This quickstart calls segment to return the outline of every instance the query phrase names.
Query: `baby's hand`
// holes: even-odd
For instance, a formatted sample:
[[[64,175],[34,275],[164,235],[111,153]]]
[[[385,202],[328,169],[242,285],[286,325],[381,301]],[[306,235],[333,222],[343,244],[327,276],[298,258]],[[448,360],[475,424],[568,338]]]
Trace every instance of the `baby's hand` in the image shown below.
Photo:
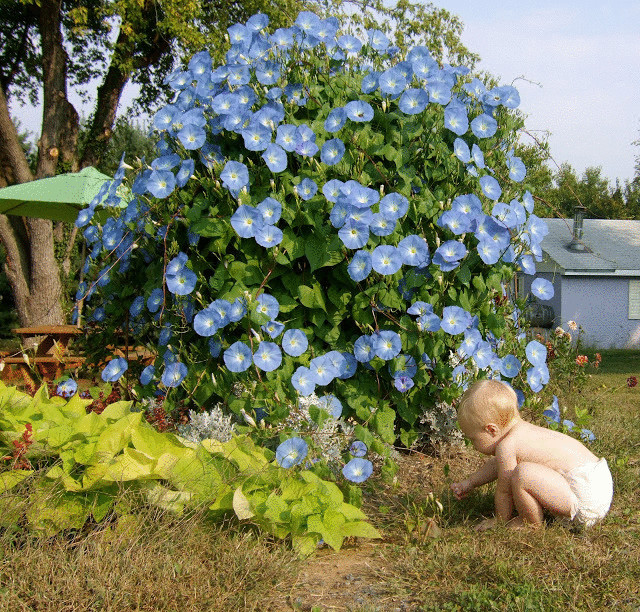
[[[465,480],[458,483],[451,483],[451,489],[456,499],[460,500],[466,497],[474,488],[469,480]]]

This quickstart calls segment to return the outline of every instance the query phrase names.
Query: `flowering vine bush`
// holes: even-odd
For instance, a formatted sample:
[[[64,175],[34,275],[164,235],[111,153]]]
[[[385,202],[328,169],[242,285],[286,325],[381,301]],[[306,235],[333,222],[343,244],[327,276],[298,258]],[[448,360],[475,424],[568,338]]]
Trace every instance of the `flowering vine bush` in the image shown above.
[[[340,33],[340,23],[303,11],[292,27],[269,33],[265,14],[229,28],[230,47],[224,65],[214,67],[206,50],[195,55],[185,69],[174,72],[168,81],[177,96],[154,116],[158,156],[142,166],[131,184],[131,200],[122,202],[115,191],[126,170],[121,166],[114,183],[77,217],[91,250],[86,266],[92,277],[77,293],[88,302],[95,326],[109,335],[120,329],[158,352],[156,362],[139,372],[138,395],[165,394],[167,404],[187,399],[201,406],[219,404],[253,424],[260,437],[279,435],[276,459],[284,468],[306,461],[309,441],[302,426],[286,430],[282,425],[301,397],[317,394],[319,404],[310,419],[348,421],[360,446],[345,454],[344,477],[357,483],[373,472],[366,450],[386,456],[398,435],[406,446],[417,440],[425,408],[453,401],[470,380],[479,376],[502,377],[520,391],[539,392],[548,380],[547,348],[538,341],[527,342],[519,326],[519,313],[505,296],[515,270],[534,275],[546,226],[533,213],[533,196],[520,188],[527,171],[513,149],[522,120],[513,112],[520,100],[513,86],[487,87],[464,67],[438,64],[426,47],[414,47],[402,58],[381,31],[368,31],[366,40]],[[116,381],[134,365],[114,357],[101,372],[105,381]],[[539,299],[549,299],[554,291],[548,281],[536,278],[531,289]],[[99,225],[94,214],[99,201],[120,211]]]

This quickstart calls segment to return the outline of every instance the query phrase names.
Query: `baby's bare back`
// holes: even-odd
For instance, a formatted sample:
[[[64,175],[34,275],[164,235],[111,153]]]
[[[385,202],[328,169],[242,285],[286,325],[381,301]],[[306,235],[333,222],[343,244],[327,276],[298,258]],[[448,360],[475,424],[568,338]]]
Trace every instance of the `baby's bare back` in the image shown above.
[[[530,462],[542,464],[559,472],[567,472],[583,464],[597,461],[598,457],[578,440],[560,432],[534,425],[525,421],[519,421],[508,433],[509,442],[515,450],[517,462]]]

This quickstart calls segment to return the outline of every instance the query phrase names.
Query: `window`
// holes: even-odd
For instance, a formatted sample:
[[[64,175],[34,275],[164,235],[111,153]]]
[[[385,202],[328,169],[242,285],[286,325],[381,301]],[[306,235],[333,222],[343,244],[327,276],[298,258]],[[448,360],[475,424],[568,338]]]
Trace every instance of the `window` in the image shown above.
[[[629,280],[629,304],[628,308],[629,310],[628,319],[640,319],[640,280]]]

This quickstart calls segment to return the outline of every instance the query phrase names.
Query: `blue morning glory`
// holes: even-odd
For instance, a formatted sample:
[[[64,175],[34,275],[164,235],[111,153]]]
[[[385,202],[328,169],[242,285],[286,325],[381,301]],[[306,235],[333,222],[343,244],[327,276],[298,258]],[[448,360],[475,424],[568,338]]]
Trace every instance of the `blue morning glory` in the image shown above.
[[[337,419],[341,416],[343,408],[341,403],[333,394],[328,394],[319,398],[317,403],[318,407],[322,409],[327,411],[333,418]]]
[[[384,330],[379,332],[374,343],[375,355],[386,361],[391,360],[399,354],[402,348],[402,344],[401,339],[398,333],[390,330]]]
[[[390,45],[390,39],[381,31],[376,29],[374,30],[368,30],[369,40],[371,45],[373,49],[379,52],[385,51]]]
[[[332,179],[323,185],[322,192],[327,200],[332,203],[336,203],[338,198],[341,193],[340,189],[344,184],[343,182],[337,179]]]
[[[283,468],[288,469],[302,462],[308,454],[308,445],[301,437],[292,437],[280,444],[276,450],[276,462]]]
[[[355,440],[349,447],[349,453],[354,457],[364,457],[367,452],[367,445],[363,442],[359,440]]]
[[[471,325],[471,315],[465,310],[457,306],[448,306],[443,309],[441,327],[447,334],[456,335],[461,333]]]
[[[380,72],[375,71],[371,71],[364,76],[361,83],[361,92],[367,94],[371,93],[377,89],[379,84],[379,80]]]
[[[401,251],[397,248],[391,245],[379,245],[374,250],[371,257],[372,265],[373,269],[380,274],[387,275],[395,274],[402,266],[403,260]]]
[[[403,264],[411,266],[424,266],[428,264],[429,258],[429,248],[424,238],[414,234],[406,237],[400,241],[397,248],[401,255]]]
[[[182,162],[178,171],[176,175],[176,183],[178,188],[181,188],[185,186],[189,179],[193,175],[195,164],[193,159],[187,159]]]
[[[232,226],[238,235],[243,238],[247,238],[254,237],[257,229],[263,226],[263,218],[261,213],[250,205],[240,205],[231,217],[230,222]]]
[[[294,187],[296,192],[300,198],[306,201],[314,197],[317,192],[318,188],[316,183],[312,179],[308,178],[303,178],[299,184]]]
[[[282,210],[282,205],[278,201],[271,197],[267,197],[255,207],[262,215],[264,223],[267,224],[272,225],[278,222],[281,216]]]
[[[534,296],[541,300],[550,300],[554,295],[554,288],[552,283],[546,279],[542,278],[536,278],[531,285],[531,291]]]
[[[502,190],[498,182],[494,177],[489,175],[485,175],[479,179],[480,184],[483,194],[488,198],[492,200],[498,200],[502,194]]]
[[[279,313],[279,303],[276,298],[271,295],[266,293],[261,293],[256,299],[256,312],[266,315],[271,319],[275,320]]]
[[[238,298],[232,303],[228,313],[230,323],[231,322],[238,322],[245,316],[247,311],[246,302],[243,298]]]
[[[68,399],[75,394],[78,388],[77,382],[70,378],[69,378],[59,383],[56,389],[56,394],[60,396]]]
[[[341,352],[341,354],[344,358],[344,362],[338,372],[338,378],[343,379],[347,379],[352,377],[355,373],[357,369],[357,361],[353,354],[345,351]]]
[[[351,205],[345,202],[343,197],[332,207],[329,217],[332,225],[336,228],[340,228],[344,225],[352,210]]]
[[[299,394],[306,397],[314,392],[316,386],[310,370],[304,366],[299,366],[292,376],[291,381],[292,386],[294,387]]]
[[[464,105],[452,101],[445,107],[444,116],[444,125],[445,127],[459,136],[461,136],[467,132],[469,125],[466,109]]]
[[[233,194],[237,194],[244,187],[249,184],[249,176],[247,167],[242,163],[234,161],[228,161],[225,165],[220,175],[223,185]]]
[[[542,390],[544,386],[548,381],[548,369],[544,366],[536,366],[527,370],[527,382],[530,386],[531,390],[537,393]]]
[[[302,330],[298,329],[290,329],[284,332],[282,339],[282,348],[286,354],[296,357],[301,355],[308,349],[308,339]]]
[[[221,325],[221,319],[217,310],[209,306],[196,314],[193,319],[193,324],[195,332],[199,335],[205,337],[209,337],[215,334]]]
[[[511,156],[507,156],[507,166],[509,170],[509,176],[513,181],[518,182],[522,182],[526,175],[526,167],[523,161],[519,157]]]
[[[222,349],[222,345],[220,341],[215,338],[210,338],[208,343],[209,347],[209,353],[213,358],[217,358],[220,354]]]
[[[505,356],[502,360],[501,364],[500,371],[502,375],[508,378],[512,378],[516,376],[519,372],[521,368],[521,361],[515,356],[510,354]]]
[[[279,347],[274,343],[266,341],[262,341],[253,356],[253,361],[256,366],[263,371],[270,372],[278,368],[282,361],[282,355]]]
[[[407,309],[407,313],[412,315],[421,316],[433,312],[433,306],[430,304],[423,301],[416,301]]]
[[[147,307],[150,312],[155,313],[160,307],[163,302],[164,298],[164,294],[162,289],[156,287],[151,293],[147,301]]]
[[[325,354],[312,359],[310,363],[309,368],[313,380],[316,385],[327,385],[336,377],[338,373],[331,360]]]
[[[374,117],[374,110],[367,102],[359,100],[349,102],[345,105],[344,109],[348,118],[355,122],[368,122]]]
[[[188,150],[194,150],[200,148],[204,143],[206,139],[206,134],[204,128],[191,124],[187,124],[178,132],[177,136],[184,148]]]
[[[276,144],[286,151],[291,152],[295,151],[297,140],[297,126],[289,124],[278,125],[276,139]]]
[[[480,333],[477,329],[466,329],[464,332],[464,338],[457,350],[458,355],[464,358],[472,356],[481,340],[482,342],[482,337]]]
[[[364,223],[359,223],[348,219],[339,231],[338,235],[345,246],[350,249],[359,249],[367,244],[369,237],[369,226]]]
[[[347,268],[349,275],[354,282],[359,282],[367,278],[372,269],[372,260],[369,252],[362,250],[357,250]]]
[[[394,66],[381,73],[378,80],[378,84],[381,92],[386,95],[395,96],[401,93],[407,87],[407,80],[401,71],[401,70]]]
[[[363,363],[367,363],[372,360],[375,355],[374,344],[372,338],[366,335],[362,335],[355,341],[353,354],[356,360]]]
[[[373,474],[373,464],[368,460],[357,457],[352,459],[343,467],[342,472],[345,478],[351,482],[360,483],[368,479]]]
[[[477,246],[477,251],[480,257],[485,264],[492,265],[496,263],[501,256],[502,252],[498,244],[497,244],[492,241],[481,240]]]
[[[462,259],[467,254],[467,250],[464,244],[456,240],[450,240],[441,244],[436,250],[436,254],[440,255],[445,262],[456,262]]]
[[[143,386],[149,384],[152,380],[155,374],[155,367],[152,365],[147,365],[142,371],[139,378],[140,382]]]
[[[188,295],[194,290],[197,280],[197,276],[193,271],[186,267],[184,267],[175,274],[171,275],[167,274],[166,279],[167,287],[172,294],[179,295]]]
[[[273,339],[278,337],[284,329],[284,324],[280,322],[276,321],[271,321],[261,326],[261,329],[266,333]]]
[[[262,157],[270,170],[275,173],[283,172],[287,167],[288,159],[285,150],[277,144],[273,143],[269,143],[262,155]]]
[[[230,371],[237,373],[245,371],[251,366],[252,358],[251,349],[245,344],[243,342],[237,341],[224,351],[223,357],[225,364]]]
[[[165,198],[172,193],[176,185],[176,181],[175,177],[171,171],[159,171],[153,170],[146,181],[146,189],[155,197],[161,199]]]
[[[411,389],[414,386],[414,382],[411,377],[405,376],[394,377],[394,385],[398,391],[404,393]]]
[[[269,145],[271,138],[271,131],[265,127],[259,124],[254,124],[249,126],[241,132],[244,140],[245,149],[252,151],[264,151]]]
[[[400,110],[406,114],[411,115],[421,113],[426,107],[429,102],[429,97],[424,89],[417,89],[409,89],[403,92],[398,103]]]
[[[483,113],[472,120],[471,125],[472,132],[479,138],[487,138],[493,136],[497,129],[497,121],[489,115]]]
[[[115,382],[128,370],[128,364],[126,360],[120,356],[109,361],[101,373],[101,378],[106,382]]]
[[[144,307],[144,298],[141,296],[137,296],[133,301],[129,309],[130,316],[133,318],[137,317],[142,311]]]
[[[394,232],[397,224],[397,220],[389,220],[379,213],[374,213],[369,224],[369,228],[371,233],[377,236],[388,236]]]
[[[283,240],[283,232],[278,228],[273,225],[264,225],[255,231],[255,239],[258,244],[266,248],[271,248],[277,246]]]
[[[535,340],[531,340],[527,345],[525,351],[528,361],[534,366],[541,366],[545,365],[547,356],[547,347],[541,343]]]
[[[406,197],[398,193],[389,193],[380,200],[379,209],[380,214],[387,219],[394,221],[399,219],[405,215],[408,209],[408,201]]]
[[[467,143],[461,138],[456,138],[454,142],[454,154],[461,162],[465,163],[469,163],[471,159],[471,155],[469,147]]]
[[[473,354],[473,359],[476,365],[480,369],[484,369],[488,367],[491,363],[495,356],[495,354],[493,350],[490,342],[486,341],[480,341],[477,346]]]
[[[345,151],[345,146],[341,139],[335,137],[334,139],[328,140],[323,144],[321,151],[321,161],[325,164],[330,166],[335,165],[342,159]]]
[[[166,366],[160,381],[165,385],[163,386],[170,388],[179,386],[186,376],[188,372],[187,366],[179,361],[175,361]]]

